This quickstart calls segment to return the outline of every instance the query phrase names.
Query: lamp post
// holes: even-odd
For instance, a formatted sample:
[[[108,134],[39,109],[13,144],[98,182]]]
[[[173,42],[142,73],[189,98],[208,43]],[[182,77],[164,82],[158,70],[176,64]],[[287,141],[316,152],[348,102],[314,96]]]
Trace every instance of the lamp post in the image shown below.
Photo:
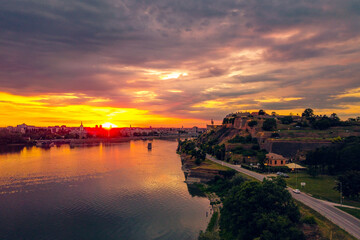
[[[336,181],[335,180],[336,184],[337,182],[340,187],[340,192],[339,190],[340,194],[339,193],[340,202],[339,200],[341,207],[343,203],[342,190],[342,182],[340,181]]]
[[[296,187],[298,190],[298,186],[297,175],[296,163],[294,163],[295,165],[295,169],[294,169],[296,173]]]
[[[342,183],[343,182],[339,181],[340,185],[340,203],[342,206]]]

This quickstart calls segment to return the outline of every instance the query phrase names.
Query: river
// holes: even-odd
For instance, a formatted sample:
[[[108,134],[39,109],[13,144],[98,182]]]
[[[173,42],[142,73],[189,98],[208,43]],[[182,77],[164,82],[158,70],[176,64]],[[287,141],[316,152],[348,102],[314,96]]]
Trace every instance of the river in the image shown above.
[[[176,153],[177,142],[166,140],[152,140],[153,150],[147,150],[148,141],[139,140],[114,144],[102,144],[95,146],[83,146],[72,148],[68,145],[57,146],[47,149],[32,147],[21,147],[7,151],[2,150],[0,154],[0,239],[49,239],[104,240],[108,239],[127,240],[167,239],[176,240],[196,239],[200,230],[205,230],[208,220],[206,213],[209,209],[209,199],[190,194],[182,171],[180,158]]]

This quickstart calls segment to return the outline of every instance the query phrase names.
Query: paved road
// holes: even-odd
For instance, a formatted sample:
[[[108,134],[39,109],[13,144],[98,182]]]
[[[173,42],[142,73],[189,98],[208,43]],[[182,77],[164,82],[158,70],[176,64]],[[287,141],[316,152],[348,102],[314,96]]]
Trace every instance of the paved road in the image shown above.
[[[342,228],[355,237],[355,238],[360,239],[360,220],[347,213],[344,212],[335,207],[330,203],[325,201],[314,198],[304,193],[298,194],[293,193],[292,188],[287,188],[293,197],[295,199],[301,202],[310,207],[324,216],[334,223]],[[250,171],[241,167],[240,165],[234,165],[218,160],[211,155],[207,155],[207,158],[210,160],[228,167],[238,171],[254,178],[261,181],[266,177],[265,175]]]

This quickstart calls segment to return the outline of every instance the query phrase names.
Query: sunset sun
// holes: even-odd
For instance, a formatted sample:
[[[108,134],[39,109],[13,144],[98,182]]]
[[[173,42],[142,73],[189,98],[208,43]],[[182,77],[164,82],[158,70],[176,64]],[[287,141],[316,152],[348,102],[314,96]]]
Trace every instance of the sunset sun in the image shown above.
[[[107,129],[111,128],[115,128],[118,127],[118,126],[109,122],[105,122],[107,123],[102,124],[103,128],[109,128]]]

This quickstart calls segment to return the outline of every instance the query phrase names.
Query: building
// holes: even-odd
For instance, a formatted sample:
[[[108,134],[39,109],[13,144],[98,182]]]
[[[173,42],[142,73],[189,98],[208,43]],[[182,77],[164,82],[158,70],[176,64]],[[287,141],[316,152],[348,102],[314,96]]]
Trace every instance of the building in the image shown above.
[[[266,157],[268,166],[285,166],[287,163],[289,159],[284,157],[281,155],[273,153],[269,153],[265,155],[267,156]]]
[[[83,125],[82,121],[81,124],[79,128],[76,128],[70,132],[70,133],[78,135],[80,139],[88,137],[87,136],[87,132]]]

